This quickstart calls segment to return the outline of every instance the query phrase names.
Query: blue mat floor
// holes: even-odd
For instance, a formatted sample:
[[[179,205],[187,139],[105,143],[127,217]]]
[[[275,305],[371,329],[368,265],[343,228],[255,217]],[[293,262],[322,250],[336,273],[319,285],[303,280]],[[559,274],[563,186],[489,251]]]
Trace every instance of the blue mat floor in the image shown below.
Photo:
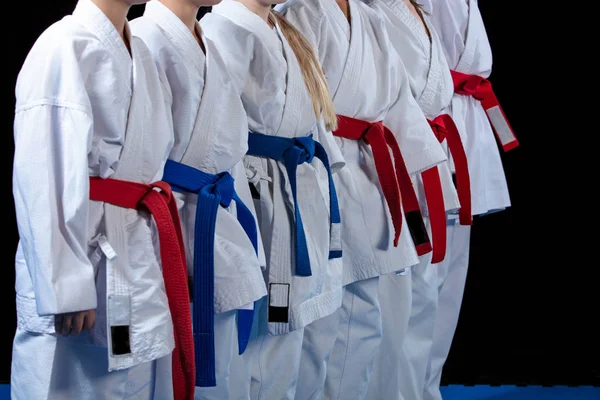
[[[526,387],[506,386],[491,387],[489,386],[475,386],[467,387],[458,385],[442,386],[442,394],[445,400],[600,400],[600,387],[570,387],[562,386],[548,387],[530,386]],[[10,400],[10,392],[9,385],[0,385],[0,400]]]
[[[442,393],[444,400],[600,400],[600,387],[578,387],[556,386],[552,387],[530,386],[523,387],[511,386],[499,386],[493,387],[481,385],[468,387],[459,385],[450,385],[441,388]]]

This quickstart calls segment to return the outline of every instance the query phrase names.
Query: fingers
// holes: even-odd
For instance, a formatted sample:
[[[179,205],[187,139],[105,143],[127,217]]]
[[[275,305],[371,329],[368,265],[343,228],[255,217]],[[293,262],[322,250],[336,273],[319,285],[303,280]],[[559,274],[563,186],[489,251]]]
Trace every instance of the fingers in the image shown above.
[[[69,335],[71,331],[73,320],[73,315],[71,314],[64,314],[62,320],[61,334],[65,336]]]
[[[57,315],[55,315],[55,331],[57,334],[61,334],[62,332],[63,315],[61,314]]]
[[[77,335],[81,333],[83,329],[84,321],[87,313],[79,312],[75,313],[72,320],[71,333]]]
[[[56,333],[66,336],[73,334],[77,335],[86,330],[91,330],[95,323],[95,309],[86,311],[56,315],[55,316],[55,329]]]
[[[90,330],[93,328],[95,321],[95,312],[94,310],[90,310],[87,314],[85,320],[85,326],[84,324],[85,329]]]

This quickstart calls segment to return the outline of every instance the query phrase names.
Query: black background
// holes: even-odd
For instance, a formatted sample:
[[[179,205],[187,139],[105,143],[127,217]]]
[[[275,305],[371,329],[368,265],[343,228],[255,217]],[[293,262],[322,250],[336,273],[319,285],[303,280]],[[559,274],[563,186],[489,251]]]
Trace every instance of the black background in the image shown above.
[[[586,154],[593,149],[597,125],[592,122],[595,115],[578,111],[584,102],[573,93],[576,87],[585,86],[592,93],[585,69],[568,72],[561,60],[564,56],[586,58],[586,53],[561,45],[569,36],[571,29],[564,26],[563,13],[568,17],[572,10],[551,6],[542,1],[519,2],[479,0],[494,55],[494,71],[490,79],[521,143],[519,148],[502,155],[512,199],[512,208],[504,212],[476,219],[473,229],[470,270],[459,324],[442,383],[484,384],[600,385],[599,308],[596,272],[599,263],[594,244],[596,179],[590,173],[598,170],[594,160]],[[0,344],[0,382],[9,383],[12,338],[15,326],[14,281],[14,255],[18,238],[10,189],[13,151],[12,124],[14,116],[14,84],[23,60],[37,37],[49,25],[72,11],[76,0],[55,2],[35,1],[13,3],[11,10],[5,9],[5,31],[4,82],[2,179],[6,192],[3,198],[3,237],[1,293],[2,329]],[[137,17],[144,8],[135,6],[129,17]],[[587,37],[576,37],[585,46]]]

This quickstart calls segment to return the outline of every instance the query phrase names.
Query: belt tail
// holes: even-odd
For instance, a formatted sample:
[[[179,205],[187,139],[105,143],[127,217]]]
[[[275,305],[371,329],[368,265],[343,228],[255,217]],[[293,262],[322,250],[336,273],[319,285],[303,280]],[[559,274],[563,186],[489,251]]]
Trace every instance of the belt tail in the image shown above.
[[[256,254],[258,254],[258,231],[254,217],[248,208],[238,196],[237,194],[234,194],[234,199],[236,203],[237,214],[237,218],[252,244]],[[240,355],[244,353],[250,340],[254,316],[254,310],[256,307],[256,301],[252,310],[238,310],[237,313],[238,339],[238,354]]]
[[[165,205],[164,196],[153,190],[142,202],[154,217],[159,233],[160,249],[165,285],[174,326],[175,340],[175,349],[173,353],[173,372],[174,398],[178,400],[192,400],[194,396],[194,378],[195,371],[194,348],[189,302],[187,275],[181,230],[177,212],[177,207],[174,199]]]
[[[456,187],[460,204],[459,215],[459,222],[463,225],[472,225],[472,214],[471,191],[470,177],[467,157],[457,128],[454,122],[450,116],[446,114],[444,117],[444,122],[447,132],[446,140],[453,159],[456,172]]]
[[[493,91],[482,101],[482,105],[485,110],[491,125],[497,138],[497,139],[505,152],[509,151],[519,146],[519,143],[512,127],[509,122],[507,117],[494,92]]]
[[[386,129],[385,133],[388,144],[391,148],[394,156],[397,180],[399,185],[402,199],[402,205],[409,230],[418,255],[420,256],[428,253],[432,251],[432,246],[423,218],[418,199],[399,146],[392,132]]]
[[[199,192],[196,215],[195,228],[194,255],[194,336],[196,347],[195,359],[197,364],[196,377],[196,385],[200,387],[212,387],[216,386],[214,328],[214,236],[216,221],[220,200],[220,196],[211,192],[208,184]]]
[[[315,156],[321,160],[327,170],[328,176],[329,191],[330,215],[330,242],[329,259],[342,258],[342,244],[341,221],[341,217],[336,189],[327,154],[323,146],[319,143],[315,141]]]
[[[371,147],[380,184],[385,199],[388,205],[394,229],[394,239],[393,244],[396,248],[398,246],[400,234],[402,229],[402,209],[401,204],[402,202],[394,165],[389,152],[388,145],[384,135],[378,134],[379,130],[371,129],[366,137]]]
[[[433,246],[431,263],[438,263],[444,260],[446,252],[446,215],[441,182],[439,172],[437,166],[422,172],[422,176],[431,227]]]

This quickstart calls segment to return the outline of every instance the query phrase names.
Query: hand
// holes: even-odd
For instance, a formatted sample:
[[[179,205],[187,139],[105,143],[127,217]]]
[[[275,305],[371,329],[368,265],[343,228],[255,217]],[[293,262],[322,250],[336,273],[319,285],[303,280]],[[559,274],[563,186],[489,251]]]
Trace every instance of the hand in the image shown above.
[[[66,336],[73,334],[79,335],[84,329],[89,330],[93,328],[95,320],[95,310],[90,310],[55,315],[55,325],[56,333]]]

